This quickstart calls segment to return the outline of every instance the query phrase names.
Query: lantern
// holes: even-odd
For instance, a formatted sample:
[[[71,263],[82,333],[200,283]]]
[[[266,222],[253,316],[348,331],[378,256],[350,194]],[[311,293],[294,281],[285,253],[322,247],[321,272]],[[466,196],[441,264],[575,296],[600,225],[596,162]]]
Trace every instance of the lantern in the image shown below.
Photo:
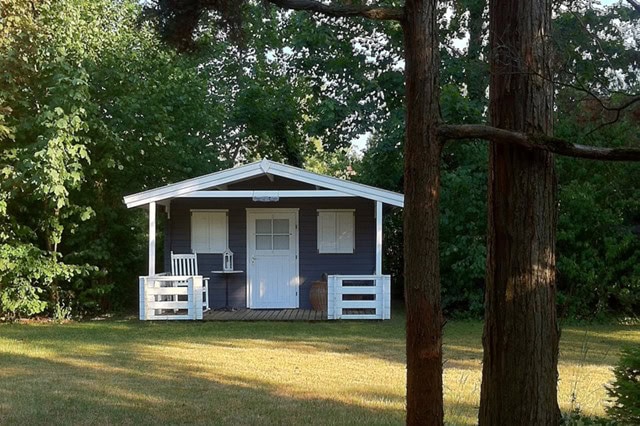
[[[223,253],[223,271],[233,271],[234,267],[233,266],[233,253],[228,247]]]

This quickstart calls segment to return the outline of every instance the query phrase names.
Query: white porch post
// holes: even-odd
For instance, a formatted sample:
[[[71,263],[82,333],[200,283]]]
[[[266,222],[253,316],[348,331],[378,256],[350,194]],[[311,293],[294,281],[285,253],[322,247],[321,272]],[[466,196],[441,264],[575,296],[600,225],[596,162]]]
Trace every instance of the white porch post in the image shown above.
[[[155,275],[156,251],[156,202],[149,202],[149,229],[148,240],[149,244],[148,251],[148,256],[149,260],[148,267],[148,272],[149,276]]]
[[[375,275],[382,275],[382,240],[383,236],[382,223],[382,216],[383,218],[382,209],[382,201],[376,201],[375,209],[376,227],[376,264]]]

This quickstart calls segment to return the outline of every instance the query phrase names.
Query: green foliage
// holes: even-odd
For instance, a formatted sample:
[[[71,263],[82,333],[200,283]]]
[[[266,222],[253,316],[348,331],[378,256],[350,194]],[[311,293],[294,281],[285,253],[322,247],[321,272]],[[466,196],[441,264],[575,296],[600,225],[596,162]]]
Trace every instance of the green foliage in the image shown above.
[[[137,25],[141,7],[135,2],[66,0],[53,2],[2,2],[0,66],[0,152],[2,180],[0,184],[0,242],[2,249],[0,281],[1,311],[10,316],[32,315],[46,310],[55,317],[68,317],[71,311],[80,314],[111,306],[110,292],[126,304],[134,300],[135,274],[143,272],[143,243],[146,227],[140,212],[127,212],[121,200],[123,195],[214,170],[220,167],[220,151],[210,140],[222,132],[219,103],[210,94],[210,82],[216,78],[210,71],[197,68],[207,57],[182,57],[162,47],[149,27]]]
[[[562,417],[559,425],[566,426],[615,426],[617,423],[614,421],[608,419],[588,416],[584,415],[578,410],[572,412],[566,413],[562,413]]]
[[[581,318],[594,318],[613,315],[633,315],[640,310],[640,238],[634,231],[640,220],[640,190],[636,184],[640,179],[640,165],[579,161],[571,159],[560,159],[558,163],[559,187],[558,264],[558,286],[560,307],[566,316]],[[623,120],[614,127],[609,127],[591,136],[586,143],[603,146],[629,146],[640,145],[636,126],[632,120]],[[576,138],[582,124],[575,117],[581,117],[582,109],[576,108],[572,119],[560,119],[556,131],[559,136]]]
[[[385,124],[380,131],[369,140],[367,149],[358,167],[358,172],[356,180],[363,183],[392,191],[403,192],[403,173],[404,171],[402,150],[404,137],[404,123],[402,114],[396,114],[389,120]]]
[[[402,151],[404,135],[404,119],[400,111],[396,111],[380,130],[379,132],[369,139],[367,148],[361,160],[355,164],[356,175],[352,178],[358,182],[397,192],[403,192],[403,158]],[[394,208],[385,213],[383,225],[383,272],[392,275],[394,282],[392,289],[394,297],[403,295],[404,277],[403,215],[401,209]]]
[[[637,311],[640,306],[640,242],[616,211],[617,206],[609,204],[601,198],[603,189],[606,185],[599,187],[591,183],[572,183],[562,186],[561,212],[558,236],[558,260],[560,303],[568,316],[575,317],[590,318],[615,313],[629,315]]]
[[[350,38],[364,30],[373,34],[376,26],[368,23],[355,27],[341,23],[333,31],[318,31],[318,19],[300,14],[290,16],[251,3],[237,10],[245,15],[244,22],[256,35],[238,47],[218,25],[204,25],[198,33],[200,47],[183,56],[160,44],[150,26],[141,19],[141,7],[136,1],[78,0],[33,3],[26,1],[2,2],[0,65],[4,71],[0,77],[0,154],[2,158],[0,202],[2,244],[32,248],[14,259],[1,281],[2,289],[12,288],[19,270],[34,291],[28,292],[40,311],[46,308],[55,316],[89,312],[135,301],[135,275],[143,273],[146,226],[144,213],[124,209],[122,195],[214,171],[241,161],[265,157],[300,165],[303,159],[332,174],[349,175],[350,155],[343,147],[387,112],[376,75],[384,82],[386,102],[398,101],[402,88],[392,84],[401,80],[400,70],[380,72],[378,65],[368,60],[376,46],[366,44],[355,56]],[[27,264],[41,258],[71,269],[50,279],[36,281]],[[309,67],[323,66],[328,72],[302,77]],[[385,50],[381,52],[388,69],[395,60]],[[336,42],[333,49],[319,48],[330,39]],[[35,314],[36,309],[21,309],[19,315]],[[353,91],[336,90],[342,85],[349,85]],[[387,36],[377,32],[378,41],[384,42]]]
[[[239,162],[267,157],[396,191],[402,191],[404,121],[401,29],[396,23],[330,18],[300,13],[290,14],[251,2],[213,2],[220,6],[192,33],[176,33],[190,54],[180,55],[160,43],[150,25],[141,19],[140,2],[103,0],[14,1],[0,0],[0,225],[0,311],[12,316],[30,315],[44,311],[62,317],[134,302],[136,275],[144,273],[146,221],[143,212],[125,210],[121,196],[227,167]],[[637,166],[559,160],[560,224],[558,234],[559,297],[565,313],[578,318],[638,311],[640,248],[634,229],[640,226],[639,176]],[[487,156],[485,145],[450,143],[443,152],[441,237],[443,305],[448,314],[481,315],[485,249]],[[556,43],[565,64],[577,72],[559,74],[557,134],[573,139],[610,118],[611,113],[594,110],[570,84],[580,86],[594,79],[593,91],[604,94],[613,77],[597,78],[603,63],[587,59],[605,51],[614,69],[627,70],[637,56],[624,43],[630,19],[629,12],[619,8],[608,11],[574,11],[557,14]],[[441,99],[442,121],[454,123],[480,123],[485,120],[486,56],[482,42],[484,0],[465,0],[455,5],[453,16],[441,19],[443,65]],[[402,283],[402,214],[394,209],[385,221],[385,267]],[[623,116],[619,128],[577,140],[584,143],[608,146],[638,144],[633,116]],[[360,162],[347,148],[352,139],[367,132],[372,134],[367,152]],[[467,53],[458,50],[454,40],[469,31],[475,38]],[[609,32],[615,36],[596,45],[584,30],[587,25],[591,32]],[[159,14],[154,22],[168,32],[172,16]],[[623,71],[620,83],[633,86],[636,76]],[[612,14],[619,13],[620,27],[612,30]],[[160,10],[171,2],[157,2]]]
[[[354,165],[358,163],[359,159],[356,153],[351,149],[342,148],[332,152],[324,149],[319,139],[312,139],[315,151],[308,154],[305,159],[304,168],[315,173],[322,174],[349,180],[353,178],[357,173],[354,169]]]
[[[440,260],[442,288],[442,306],[447,315],[478,317],[483,313],[483,289],[485,265],[486,194],[487,148],[482,144],[455,143],[447,147],[443,153],[443,166],[441,182]],[[402,151],[404,132],[402,115],[398,113],[391,118],[369,142],[368,148],[361,162],[356,165],[357,175],[353,178],[360,182],[395,191],[402,191],[403,173],[403,160]],[[385,218],[384,265],[386,272],[394,274],[395,283],[402,285],[403,261],[402,211],[394,210]],[[460,122],[472,122],[480,119],[480,114],[474,103],[461,96],[456,88],[446,85],[443,89],[442,105],[443,115],[450,120]]]
[[[622,350],[622,355],[618,364],[614,369],[615,381],[607,388],[609,395],[613,400],[612,405],[607,408],[608,414],[622,424],[640,424],[640,347],[636,346],[627,348]]]
[[[440,241],[442,296],[443,309],[448,314],[476,318],[481,317],[484,310],[483,294],[486,256],[486,209],[488,152],[485,142],[472,143],[450,142],[443,151],[443,167],[441,181],[441,210]],[[483,121],[482,113],[483,103],[481,99],[472,99],[465,97],[455,85],[448,84],[442,87],[441,108],[443,117],[447,122],[464,123],[478,123]]]
[[[461,152],[466,158],[462,165],[450,171],[444,171],[442,175],[440,242],[441,259],[442,301],[445,312],[477,318],[482,316],[484,310],[483,295],[486,249],[486,147],[467,145]]]
[[[276,7],[263,7],[247,1],[241,17],[243,27],[247,35],[240,47],[228,42],[214,21],[202,20],[198,32],[193,34],[199,45],[220,46],[222,37],[225,47],[223,53],[206,66],[221,69],[225,83],[219,92],[230,120],[226,120],[227,131],[243,143],[238,148],[238,154],[247,159],[269,157],[295,163],[302,157],[313,154],[315,149],[311,142],[319,139],[327,152],[347,147],[354,138],[382,124],[392,109],[402,104],[403,84],[402,70],[396,67],[401,51],[400,27],[391,23],[377,23],[366,20],[336,19],[302,13],[287,13]],[[173,5],[176,10],[185,5]]]
[[[92,269],[87,265],[69,265],[62,262],[58,248],[62,240],[66,220],[86,210],[83,206],[71,203],[70,192],[79,188],[84,178],[83,167],[89,162],[86,141],[86,108],[88,88],[86,71],[73,52],[56,43],[64,34],[51,31],[46,18],[40,19],[27,2],[18,2],[3,9],[3,19],[11,25],[1,28],[5,32],[0,67],[6,70],[0,83],[0,98],[4,110],[10,113],[2,118],[11,130],[0,142],[3,180],[0,186],[3,208],[0,217],[0,243],[2,247],[2,272],[0,276],[0,290],[2,294],[2,311],[11,316],[28,315],[41,312],[46,307],[39,295],[45,294],[54,306],[61,304],[61,294],[57,285],[58,280],[66,280]],[[42,12],[52,11],[56,8],[45,1],[42,5]],[[37,84],[24,85],[24,80],[38,80]]]
[[[0,289],[0,312],[9,319],[13,319],[25,316],[29,316],[43,312],[47,305],[42,296],[50,292],[55,281],[69,279],[87,273],[86,268],[74,265],[67,265],[61,262],[50,253],[39,249],[31,244],[19,244],[0,244],[0,281],[2,285]],[[54,305],[59,309],[63,302]]]
[[[54,277],[49,276],[49,267],[51,263],[42,258],[42,254],[36,247],[25,245],[16,247],[8,244],[1,244],[0,249],[0,279],[3,284],[0,288],[0,311],[11,319],[22,316],[28,316],[42,312],[46,307],[46,302],[42,301],[39,296]]]
[[[585,7],[581,2],[575,2],[558,11],[554,20],[553,40],[556,53],[557,82],[559,89],[569,84],[575,87],[587,89],[593,93],[607,96],[611,94],[610,90],[615,91],[621,90],[633,93],[632,88],[640,83],[640,74],[636,72],[638,64],[637,49],[633,47],[640,41],[640,35],[637,31],[637,13],[623,2],[605,7]],[[579,97],[584,97],[584,92],[580,92]]]
[[[304,96],[303,88],[292,85],[285,76],[277,76],[274,72],[257,68],[252,75],[240,78],[240,85],[244,88],[238,95],[231,116],[230,124],[235,124],[242,129],[238,136],[248,141],[244,146],[245,155],[251,158],[258,158],[264,155],[275,161],[281,161],[299,167],[303,166],[303,156],[305,145],[304,135],[298,128],[299,123],[303,122],[304,109],[301,104],[301,100]]]

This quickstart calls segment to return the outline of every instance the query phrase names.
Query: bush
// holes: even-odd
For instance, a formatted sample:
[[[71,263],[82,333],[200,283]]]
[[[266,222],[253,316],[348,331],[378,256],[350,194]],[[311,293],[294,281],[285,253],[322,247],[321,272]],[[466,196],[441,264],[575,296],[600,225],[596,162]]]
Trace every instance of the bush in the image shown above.
[[[66,301],[56,282],[67,280],[86,274],[93,269],[89,266],[69,265],[60,262],[59,255],[45,252],[30,244],[25,244],[14,241],[10,244],[0,243],[0,317],[11,320],[22,317],[26,317],[42,313],[49,306],[54,316],[63,313],[65,308],[62,306]]]
[[[583,415],[579,410],[567,413],[563,413],[560,423],[561,426],[614,426],[618,424],[614,421],[610,420],[596,417],[591,417]]]
[[[618,365],[614,370],[615,379],[612,385],[608,387],[608,393],[614,400],[612,405],[606,409],[608,414],[622,424],[640,424],[640,347],[629,348],[623,349],[623,353]]]

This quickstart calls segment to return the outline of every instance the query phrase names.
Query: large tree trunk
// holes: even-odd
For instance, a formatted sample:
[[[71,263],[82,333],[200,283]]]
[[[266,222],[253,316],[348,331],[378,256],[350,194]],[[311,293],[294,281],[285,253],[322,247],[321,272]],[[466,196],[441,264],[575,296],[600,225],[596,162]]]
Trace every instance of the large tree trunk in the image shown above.
[[[405,51],[406,105],[405,174],[404,241],[406,321],[407,387],[407,425],[441,425],[443,421],[442,378],[442,322],[440,296],[438,242],[440,158],[441,146],[436,134],[439,117],[439,95],[438,84],[439,62],[436,17],[437,0],[406,0],[406,17],[403,23]]]
[[[560,412],[557,403],[557,364],[559,332],[557,322],[555,301],[556,181],[553,157],[548,152],[535,151],[509,144],[493,144],[490,155],[487,277],[486,281],[483,374],[479,420],[479,425],[558,425]],[[547,51],[551,17],[550,0],[490,0],[491,59],[490,112],[492,126],[529,133],[549,134],[552,130],[553,92],[548,77],[550,56]]]

